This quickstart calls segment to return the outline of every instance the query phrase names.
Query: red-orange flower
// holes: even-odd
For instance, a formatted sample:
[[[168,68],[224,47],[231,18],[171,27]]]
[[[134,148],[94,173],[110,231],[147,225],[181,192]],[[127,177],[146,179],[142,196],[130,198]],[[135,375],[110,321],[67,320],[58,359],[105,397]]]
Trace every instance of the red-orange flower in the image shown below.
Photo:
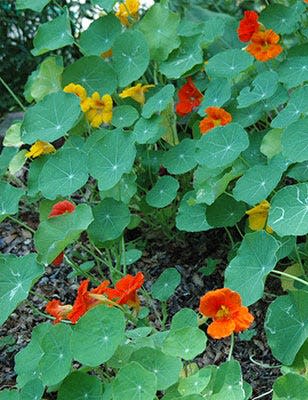
[[[199,106],[202,100],[203,96],[202,94],[197,88],[194,84],[191,78],[188,78],[187,83],[183,85],[180,89],[178,93],[179,101],[176,106],[176,113],[181,116],[184,116],[192,111],[195,107]]]
[[[243,42],[249,42],[251,38],[254,33],[259,31],[260,23],[259,25],[258,18],[259,18],[258,14],[254,11],[246,11],[245,10],[243,19],[240,21],[238,29],[237,29],[239,40]]]
[[[254,319],[253,315],[249,313],[248,308],[243,306],[242,307],[241,298],[238,293],[227,288],[223,288],[207,292],[200,300],[199,311],[203,316],[212,318],[213,322],[208,327],[207,332],[213,339],[221,339],[230,336],[233,332],[237,333],[249,328]]]
[[[71,213],[76,209],[75,205],[67,200],[63,200],[53,205],[53,206],[48,216],[48,218],[50,218],[58,216],[67,213]],[[62,261],[63,263],[64,253],[62,252],[52,261],[52,265],[57,266],[61,265]]]
[[[106,292],[109,298],[113,300],[118,304],[126,304],[137,309],[138,309],[140,304],[140,300],[137,294],[137,290],[140,289],[144,282],[144,276],[140,271],[134,276],[128,274],[119,280],[116,284],[114,289],[110,289],[108,288]]]
[[[261,31],[257,32],[252,35],[251,42],[247,47],[246,50],[251,54],[258,60],[264,62],[276,57],[284,50],[278,43],[280,38],[278,34],[276,34],[273,30],[269,29],[270,30]]]
[[[71,322],[75,324],[81,316],[82,316],[90,309],[99,304],[103,302],[91,296],[92,294],[97,295],[101,295],[105,294],[107,288],[110,282],[107,280],[103,281],[97,288],[88,291],[89,280],[85,280],[81,282],[78,290],[77,295],[72,308],[67,317]]]
[[[72,309],[72,305],[64,305],[58,300],[54,299],[54,300],[48,302],[45,308],[45,311],[50,315],[55,317],[54,324],[58,323],[63,319],[67,318],[68,315]]]
[[[231,122],[232,118],[231,114],[226,111],[222,108],[216,107],[208,107],[205,111],[208,116],[202,120],[201,120],[199,125],[201,134],[205,134],[206,133],[210,130],[218,126],[223,126]]]

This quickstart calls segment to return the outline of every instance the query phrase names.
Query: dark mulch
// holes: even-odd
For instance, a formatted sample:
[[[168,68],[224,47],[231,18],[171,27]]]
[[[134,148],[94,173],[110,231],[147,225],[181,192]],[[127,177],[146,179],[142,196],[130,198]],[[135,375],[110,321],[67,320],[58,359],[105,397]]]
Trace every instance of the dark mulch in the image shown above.
[[[166,267],[176,267],[182,276],[182,281],[174,296],[170,300],[168,304],[170,318],[183,307],[187,307],[197,310],[199,299],[206,291],[222,287],[224,270],[227,264],[227,251],[230,246],[223,230],[214,230],[200,234],[181,234],[178,240],[168,241],[160,234],[154,234],[145,231],[143,239],[147,243],[142,259],[130,267],[130,272],[143,271],[146,278],[145,288],[149,289],[152,283]],[[257,331],[255,335],[251,340],[247,341],[236,339],[233,356],[241,364],[245,380],[253,386],[253,397],[267,392],[271,389],[274,381],[279,375],[279,368],[266,368],[253,362],[252,358],[259,363],[273,366],[279,364],[272,355],[267,343],[263,327],[264,319],[268,305],[280,291],[277,281],[269,278],[267,284],[265,297],[249,308],[256,318],[253,328]],[[14,355],[30,341],[32,328],[46,319],[33,311],[29,302],[21,305],[0,329],[0,339],[9,335],[13,336],[14,343],[6,346],[1,350],[0,357],[0,389],[14,386],[16,377],[14,371]],[[43,310],[45,302],[38,296],[44,296],[48,298],[58,298],[66,302],[71,302],[75,296],[78,285],[76,278],[68,280],[67,275],[71,271],[70,267],[64,265],[59,268],[47,267],[45,276],[36,285],[34,290],[38,295],[28,297],[38,309]],[[31,233],[9,221],[0,224],[0,251],[4,253],[13,253],[19,255],[24,255],[34,250]],[[227,359],[229,348],[229,339],[219,341],[209,339],[206,352],[196,360],[200,366],[211,364],[218,365]],[[221,260],[215,272],[209,276],[203,276],[199,270],[209,257]],[[28,219],[28,224],[34,226],[37,222],[32,218]],[[272,399],[270,394],[261,398],[265,400]],[[154,320],[155,325],[159,326],[159,322]]]

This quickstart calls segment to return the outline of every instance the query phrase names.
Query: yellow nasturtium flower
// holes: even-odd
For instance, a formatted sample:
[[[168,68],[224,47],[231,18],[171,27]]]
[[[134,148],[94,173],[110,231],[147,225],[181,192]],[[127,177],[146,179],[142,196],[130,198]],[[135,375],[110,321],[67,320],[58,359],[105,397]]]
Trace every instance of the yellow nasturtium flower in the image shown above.
[[[44,154],[49,154],[55,152],[56,150],[53,145],[47,142],[41,141],[37,141],[32,145],[30,149],[25,155],[28,158],[35,158],[40,156]]]
[[[138,0],[125,0],[123,3],[119,4],[119,8],[116,14],[116,17],[120,20],[123,25],[128,26],[130,25],[129,19],[133,19],[137,20],[139,16],[138,12],[140,7],[140,1]]]
[[[103,123],[109,123],[112,119],[112,108],[113,104],[111,96],[109,94],[105,94],[101,98],[99,92],[94,92],[90,99],[90,107],[86,114],[86,116],[92,127],[97,128]]]
[[[90,106],[90,98],[87,97],[87,93],[86,89],[82,86],[78,84],[71,83],[64,87],[64,92],[68,93],[72,93],[76,95],[80,98],[80,106],[82,111],[85,112],[89,110]]]
[[[270,203],[266,200],[263,200],[257,205],[251,209],[245,212],[248,216],[248,220],[250,229],[256,231],[257,231],[261,230],[265,228],[268,233],[273,233],[273,229],[266,225],[267,220],[270,207]]]
[[[132,87],[124,89],[119,95],[121,98],[125,98],[130,97],[136,101],[137,102],[143,105],[145,101],[145,96],[144,94],[151,88],[155,86],[156,85],[144,85],[142,86],[139,82],[138,84]]]

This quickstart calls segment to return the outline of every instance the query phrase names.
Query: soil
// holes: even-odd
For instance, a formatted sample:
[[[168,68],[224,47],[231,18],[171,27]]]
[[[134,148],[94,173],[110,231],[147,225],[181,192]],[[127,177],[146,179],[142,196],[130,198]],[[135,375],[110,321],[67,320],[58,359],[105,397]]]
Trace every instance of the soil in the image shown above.
[[[200,297],[209,290],[223,287],[223,277],[225,268],[228,262],[227,258],[230,245],[223,230],[214,230],[198,234],[179,234],[179,238],[175,241],[169,241],[160,234],[149,232],[145,229],[142,236],[143,244],[146,243],[146,247],[140,260],[129,267],[130,274],[141,270],[145,275],[145,288],[149,289],[151,285],[166,267],[175,267],[182,274],[182,281],[175,294],[168,303],[169,317],[168,324],[173,315],[183,307],[191,308],[197,311]],[[64,264],[59,268],[47,267],[45,275],[38,281],[33,290],[36,294],[31,294],[28,301],[19,306],[0,329],[0,389],[9,388],[15,385],[16,376],[14,372],[14,355],[29,342],[33,327],[46,320],[43,316],[39,315],[31,308],[31,304],[43,312],[45,303],[41,296],[51,299],[58,298],[65,302],[72,302],[78,287],[78,282],[76,278],[69,279],[67,275],[71,272],[71,268]],[[268,278],[266,285],[266,293],[262,299],[249,308],[255,318],[253,328],[256,334],[249,340],[241,340],[237,336],[233,354],[234,358],[240,362],[245,380],[253,387],[253,394],[252,399],[271,390],[275,380],[280,374],[280,368],[265,368],[279,364],[272,355],[267,343],[263,325],[267,308],[271,302],[281,291],[276,279]],[[32,238],[32,234],[18,225],[7,220],[0,224],[0,252],[5,253],[12,253],[20,256],[34,251]],[[214,340],[209,338],[206,352],[196,360],[199,366],[211,364],[218,365],[227,359],[230,340]],[[214,272],[209,276],[204,276],[200,270],[208,258],[218,259],[219,262]],[[20,218],[34,228],[37,222],[33,216],[24,217]],[[7,345],[1,345],[2,341],[6,336],[10,339]],[[262,397],[263,400],[271,399],[271,393]],[[154,318],[153,322],[159,327],[159,322]],[[237,233],[233,232],[235,239]],[[54,397],[44,397],[50,399]]]

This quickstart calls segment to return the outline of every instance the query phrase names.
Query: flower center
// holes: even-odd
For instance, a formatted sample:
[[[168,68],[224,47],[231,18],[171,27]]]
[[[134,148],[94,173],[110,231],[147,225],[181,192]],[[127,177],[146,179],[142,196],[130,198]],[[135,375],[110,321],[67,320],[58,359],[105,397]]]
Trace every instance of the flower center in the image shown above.
[[[230,315],[230,311],[229,310],[226,306],[222,305],[216,314],[216,318],[220,319],[226,317],[228,317]]]

